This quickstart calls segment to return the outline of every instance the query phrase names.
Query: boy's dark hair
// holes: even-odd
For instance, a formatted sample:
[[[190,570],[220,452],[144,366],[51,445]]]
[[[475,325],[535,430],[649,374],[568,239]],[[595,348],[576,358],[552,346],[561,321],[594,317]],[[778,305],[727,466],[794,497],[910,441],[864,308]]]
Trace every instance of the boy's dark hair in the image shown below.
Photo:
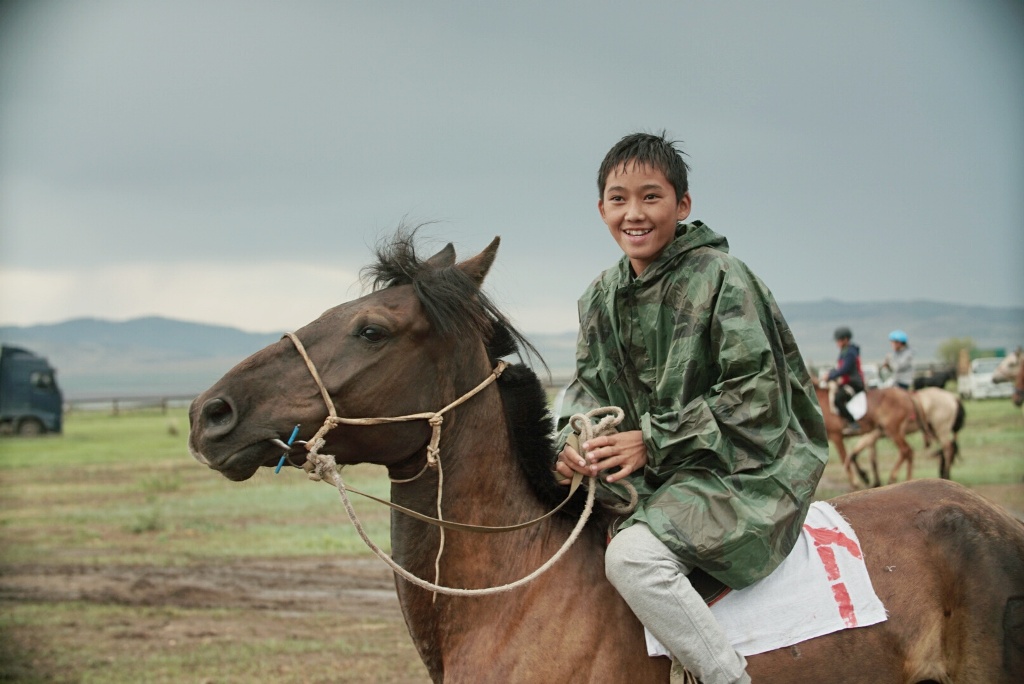
[[[661,171],[674,187],[678,202],[688,190],[687,176],[689,168],[683,158],[684,152],[676,147],[677,141],[668,141],[666,131],[657,135],[646,133],[636,133],[625,136],[608,151],[599,169],[598,178],[599,197],[603,197],[608,175],[619,166],[632,161],[636,165],[646,165]]]

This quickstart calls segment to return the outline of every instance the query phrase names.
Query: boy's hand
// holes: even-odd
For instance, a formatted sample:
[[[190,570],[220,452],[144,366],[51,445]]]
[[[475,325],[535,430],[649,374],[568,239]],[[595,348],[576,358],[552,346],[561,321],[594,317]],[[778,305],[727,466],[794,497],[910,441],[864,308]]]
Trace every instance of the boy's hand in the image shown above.
[[[647,454],[641,431],[637,430],[596,437],[583,444],[584,454],[591,470],[588,474],[595,475],[599,471],[607,470],[618,466],[618,471],[607,475],[606,482],[615,482],[644,467],[647,462]]]
[[[642,442],[642,431],[629,431],[595,438],[583,444],[584,456],[579,455],[572,447],[567,445],[560,454],[556,466],[558,484],[568,484],[574,472],[580,472],[588,476],[595,476],[601,471],[616,467],[619,469],[607,476],[606,481],[613,483],[644,467],[647,462],[646,445]]]
[[[594,475],[596,471],[592,472],[584,459],[570,444],[567,444],[560,453],[556,462],[555,471],[556,482],[560,485],[570,485],[574,472],[579,472],[589,476]]]

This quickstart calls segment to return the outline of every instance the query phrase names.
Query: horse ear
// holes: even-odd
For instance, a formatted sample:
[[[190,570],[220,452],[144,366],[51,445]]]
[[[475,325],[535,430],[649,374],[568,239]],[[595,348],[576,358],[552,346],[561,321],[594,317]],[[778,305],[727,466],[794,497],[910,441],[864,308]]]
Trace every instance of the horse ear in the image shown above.
[[[482,285],[483,281],[494,261],[500,241],[500,236],[496,236],[492,242],[479,254],[469,259],[458,264],[458,267],[476,283],[478,287]]]
[[[448,243],[444,248],[426,260],[425,264],[433,268],[438,269],[451,266],[455,263],[456,255],[454,247],[452,243]]]

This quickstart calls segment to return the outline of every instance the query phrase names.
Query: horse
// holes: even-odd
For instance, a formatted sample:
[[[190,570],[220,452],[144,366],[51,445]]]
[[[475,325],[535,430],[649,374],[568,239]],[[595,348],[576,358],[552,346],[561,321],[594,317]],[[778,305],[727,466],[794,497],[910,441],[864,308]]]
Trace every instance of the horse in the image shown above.
[[[924,375],[913,378],[912,387],[915,391],[928,387],[944,389],[949,382],[956,379],[957,375],[956,368],[949,368],[929,371]]]
[[[880,436],[888,436],[896,445],[899,452],[899,458],[890,475],[890,484],[895,481],[896,474],[900,466],[906,463],[907,480],[911,479],[911,465],[913,461],[913,450],[906,439],[908,428],[917,421],[918,412],[909,393],[901,388],[870,388],[866,390],[867,410],[864,416],[858,419],[859,430],[848,433],[845,421],[835,412],[832,402],[832,394],[827,383],[820,381],[815,384],[816,393],[824,418],[828,439],[836,448],[852,489],[858,486],[855,471],[866,485],[869,481],[867,475],[856,462],[857,456],[864,450],[872,447]],[[846,436],[861,435],[864,441],[858,441],[851,452],[847,452],[844,441]],[[876,487],[880,484],[876,460],[872,459]],[[869,441],[871,435],[875,435],[874,440]]]
[[[939,443],[933,455],[939,458],[939,478],[949,479],[952,464],[959,454],[957,436],[965,421],[966,415],[961,400],[954,393],[935,387],[927,387],[911,393],[916,413],[914,420],[909,420],[905,425],[904,434],[911,434],[921,429],[926,448],[934,441]],[[860,436],[854,445],[850,458],[864,483],[868,482],[866,473],[857,464],[857,456],[865,451],[869,452],[875,487],[880,483],[877,461],[876,442],[884,436],[881,430],[875,429]],[[911,477],[912,464],[907,462],[907,480]],[[899,467],[898,461],[889,477],[893,478]]]
[[[1009,354],[1001,361],[992,374],[992,383],[1014,382],[1019,373],[1019,369],[1021,365],[1021,360],[1022,352],[1016,351]]]
[[[317,319],[238,364],[191,404],[189,447],[195,459],[233,481],[247,480],[262,467],[278,467],[283,453],[295,467],[321,447],[340,464],[373,463],[384,467],[391,479],[391,501],[423,514],[475,525],[508,526],[541,516],[567,494],[553,479],[554,444],[546,395],[534,370],[522,360],[507,367],[502,358],[531,347],[481,289],[495,258],[500,240],[460,263],[451,244],[427,259],[417,254],[415,232],[402,231],[377,247],[377,262],[365,273],[374,282],[370,293],[328,310]],[[748,673],[758,684],[860,681],[1020,683],[1024,673],[1024,524],[981,496],[957,484],[939,480],[922,480],[848,494],[831,502],[856,529],[875,589],[890,614],[885,622],[810,639],[795,646],[748,657]],[[392,512],[391,557],[407,571],[458,588],[498,587],[517,581],[562,550],[561,558],[529,584],[483,597],[436,593],[396,575],[396,592],[413,642],[433,682],[602,682],[669,683],[671,660],[647,656],[643,627],[603,574],[608,517],[596,511],[567,549],[580,508],[578,492],[567,508],[528,527],[492,534],[446,531],[401,511]],[[352,419],[327,429],[332,412]],[[364,426],[355,417],[380,417]]]
[[[1012,398],[1014,405],[1021,408],[1024,403],[1024,361],[1018,364],[1016,375],[1014,382],[1014,392]]]

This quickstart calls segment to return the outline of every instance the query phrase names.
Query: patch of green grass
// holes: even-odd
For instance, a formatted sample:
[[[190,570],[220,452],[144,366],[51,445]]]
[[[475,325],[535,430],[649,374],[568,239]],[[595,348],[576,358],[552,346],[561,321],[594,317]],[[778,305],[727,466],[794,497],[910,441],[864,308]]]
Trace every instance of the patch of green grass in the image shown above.
[[[188,453],[185,435],[169,435],[168,420],[188,423],[184,408],[165,415],[158,411],[129,412],[118,415],[82,412],[67,415],[64,436],[35,439],[18,438],[0,439],[0,560],[7,563],[46,562],[180,564],[194,559],[370,553],[352,528],[334,487],[309,481],[303,472],[290,468],[277,475],[267,468],[245,483],[232,483],[194,461]],[[959,437],[961,457],[953,467],[953,479],[972,487],[1003,485],[1024,488],[1024,417],[1008,400],[966,401],[967,421]],[[353,503],[372,540],[389,549],[390,512],[387,508],[354,495]],[[387,499],[390,487],[383,468],[365,465],[343,470],[347,484]],[[828,498],[848,491],[844,473],[834,452],[817,496]],[[924,452],[920,434],[909,437],[916,452],[914,478],[937,476],[937,461]],[[879,442],[879,470],[886,479],[897,454],[890,441]],[[859,463],[867,469],[869,460],[862,455]]]
[[[351,527],[336,489],[323,483],[310,482],[303,472],[289,467],[277,475],[265,468],[247,483],[233,483],[196,462],[188,452],[185,437],[167,434],[167,417],[157,412],[131,412],[117,416],[77,412],[66,417],[64,436],[37,439],[0,439],[0,559],[4,562],[64,562],[181,563],[197,558],[304,555],[330,553],[357,554],[370,553]],[[352,494],[353,504],[372,539],[385,549],[389,548],[390,510]],[[344,479],[352,486],[387,499],[390,489],[384,468],[368,465],[345,468]],[[183,408],[178,418],[188,423]]]

